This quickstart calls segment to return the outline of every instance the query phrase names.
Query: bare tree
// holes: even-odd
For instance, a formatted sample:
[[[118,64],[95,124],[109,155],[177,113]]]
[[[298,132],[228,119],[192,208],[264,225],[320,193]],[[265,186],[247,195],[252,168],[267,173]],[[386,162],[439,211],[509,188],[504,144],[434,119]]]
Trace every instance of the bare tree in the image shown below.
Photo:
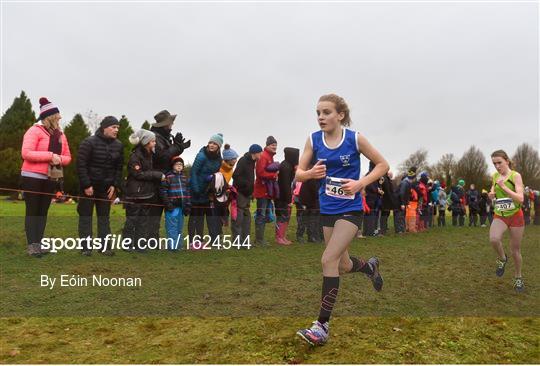
[[[467,186],[472,183],[479,189],[483,188],[487,189],[490,184],[490,179],[488,173],[488,166],[484,154],[477,148],[473,145],[468,149],[457,163],[455,171],[455,180],[464,179]]]
[[[512,158],[513,168],[521,174],[525,186],[529,186],[538,189],[540,186],[540,160],[538,152],[531,145],[524,143],[519,145]]]
[[[437,163],[430,167],[430,174],[433,179],[441,182],[445,182],[447,186],[453,185],[454,174],[456,170],[457,162],[453,153],[445,153],[440,159]]]
[[[428,152],[424,149],[419,149],[411,154],[409,157],[398,166],[398,173],[400,176],[406,173],[410,167],[416,167],[418,172],[425,171],[423,170],[428,170],[429,166],[427,160]]]
[[[99,128],[100,124],[102,118],[96,113],[93,110],[89,109],[84,115],[84,119],[88,127],[92,134]]]

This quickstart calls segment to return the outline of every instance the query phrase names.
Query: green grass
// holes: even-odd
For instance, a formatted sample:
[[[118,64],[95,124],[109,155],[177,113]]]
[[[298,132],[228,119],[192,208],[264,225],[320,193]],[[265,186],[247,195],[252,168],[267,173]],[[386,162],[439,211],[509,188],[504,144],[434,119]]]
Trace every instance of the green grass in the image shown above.
[[[494,276],[494,254],[487,240],[488,230],[484,228],[435,228],[426,233],[355,240],[350,249],[355,255],[380,257],[385,286],[383,293],[375,293],[367,279],[357,274],[343,276],[332,323],[332,336],[328,346],[313,350],[296,341],[294,334],[298,328],[307,326],[317,316],[321,283],[320,258],[324,246],[313,244],[236,250],[184,252],[180,253],[157,252],[141,255],[120,252],[114,257],[83,257],[75,251],[65,251],[39,259],[29,258],[24,251],[24,204],[1,201],[0,206],[1,326],[0,361],[6,363],[108,363],[254,363],[539,363],[540,300],[539,291],[540,227],[527,226],[522,247],[526,293],[516,295],[511,286],[513,267],[511,262],[503,279]],[[39,288],[40,274],[52,275],[67,274],[142,277],[141,288]],[[77,220],[74,205],[54,205],[51,209],[46,236],[76,236]],[[123,209],[113,207],[112,231],[118,234],[123,224]],[[268,224],[267,239],[273,238]]]

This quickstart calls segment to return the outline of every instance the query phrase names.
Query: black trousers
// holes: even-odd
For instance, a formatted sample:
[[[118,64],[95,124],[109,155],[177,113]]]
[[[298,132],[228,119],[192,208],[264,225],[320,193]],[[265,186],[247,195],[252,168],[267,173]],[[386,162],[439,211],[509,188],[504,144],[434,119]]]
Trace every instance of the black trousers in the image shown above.
[[[307,242],[317,242],[322,241],[324,237],[322,232],[322,228],[320,220],[320,210],[317,208],[308,208],[305,206],[300,204],[296,204],[297,211],[297,227],[296,236],[298,240],[303,237],[306,232],[307,234]]]
[[[244,243],[250,234],[251,217],[250,208],[250,197],[246,196],[239,192],[238,191],[237,202],[237,216],[236,220],[231,220],[231,229],[234,241],[239,236],[240,243]]]
[[[50,195],[54,192],[57,182],[46,179],[40,179],[21,176],[21,189],[46,194],[30,193],[24,193],[24,197],[26,209],[25,218],[25,231],[28,245],[33,244],[39,244],[43,237],[46,225],[48,212],[51,202],[52,196]]]
[[[387,233],[388,227],[388,219],[390,215],[391,210],[389,210],[383,209],[382,211],[381,209],[380,226],[380,233],[384,235]],[[395,220],[395,215],[394,218]]]
[[[283,201],[276,200],[275,203],[276,218],[276,222],[280,223],[289,222],[290,217],[289,208],[287,203]]]
[[[104,188],[94,187],[94,195],[91,197],[86,196],[83,191],[81,192],[83,196],[88,198],[80,198],[77,208],[77,211],[79,215],[79,222],[78,227],[79,237],[82,238],[93,237],[92,228],[93,212],[95,206],[97,217],[97,223],[98,231],[97,236],[102,239],[102,243],[104,243],[103,239],[109,234],[111,234],[110,223],[110,218],[111,202],[100,200],[102,199],[107,199],[107,192]],[[94,200],[91,198],[98,198],[99,200]],[[85,245],[89,243],[84,242]]]
[[[220,228],[219,221],[219,217],[214,207],[210,207],[210,204],[194,204],[191,209],[191,213],[189,217],[188,224],[188,230],[189,240],[193,240],[194,235],[199,235],[199,240],[202,240],[204,235],[204,222],[206,216],[208,231],[212,241],[219,235]]]
[[[446,223],[445,220],[445,214],[446,214],[444,209],[440,209],[442,210],[439,210],[438,220],[437,220],[439,228],[441,226],[443,226],[444,227]]]
[[[155,199],[151,198],[152,199],[140,200],[133,200],[125,204],[126,214],[126,220],[122,234],[124,238],[131,238],[131,243],[133,248],[138,248],[145,249],[137,244],[142,244],[146,245],[146,240],[143,244],[138,241],[143,238],[147,239],[151,238],[148,224],[152,205],[157,203]]]
[[[158,205],[150,206],[149,211],[147,224],[148,226],[148,232],[149,238],[154,238],[159,239],[160,235],[160,226],[163,212],[164,208],[163,206],[156,206],[162,204],[161,200],[156,198],[152,201]]]

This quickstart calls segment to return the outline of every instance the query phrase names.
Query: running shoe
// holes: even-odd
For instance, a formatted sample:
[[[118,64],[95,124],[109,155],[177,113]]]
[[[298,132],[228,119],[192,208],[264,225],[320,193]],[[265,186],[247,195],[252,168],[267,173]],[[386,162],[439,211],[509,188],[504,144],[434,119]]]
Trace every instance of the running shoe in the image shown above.
[[[522,278],[520,277],[516,278],[514,278],[513,286],[516,291],[519,292],[523,292],[524,290],[524,282]]]
[[[322,324],[318,321],[313,321],[311,328],[299,330],[296,334],[301,337],[301,338],[312,346],[319,346],[323,345],[327,342],[329,335],[329,322]]]
[[[379,268],[379,261],[377,257],[371,257],[368,261],[368,266],[369,264],[372,270],[372,274],[371,275],[367,275],[368,277],[372,282],[373,286],[376,291],[381,291],[383,286],[383,279],[380,273]]]
[[[505,255],[505,260],[503,261],[497,258],[496,265],[497,263],[496,274],[498,277],[502,277],[505,271],[505,267],[507,263],[508,259]]]

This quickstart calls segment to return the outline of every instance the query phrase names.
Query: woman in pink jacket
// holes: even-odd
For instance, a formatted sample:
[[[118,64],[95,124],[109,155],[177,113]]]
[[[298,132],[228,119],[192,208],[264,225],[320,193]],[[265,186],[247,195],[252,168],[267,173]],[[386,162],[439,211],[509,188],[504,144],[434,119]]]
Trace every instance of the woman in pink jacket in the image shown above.
[[[60,129],[59,124],[61,118],[58,108],[45,98],[40,98],[40,114],[37,123],[28,129],[24,136],[21,152],[23,161],[21,172],[21,187],[24,191],[24,197],[26,206],[25,221],[25,229],[28,247],[28,254],[37,257],[47,253],[41,246],[41,241],[43,237],[46,225],[48,211],[57,183],[63,178],[63,167],[70,163],[71,157],[67,139]]]

